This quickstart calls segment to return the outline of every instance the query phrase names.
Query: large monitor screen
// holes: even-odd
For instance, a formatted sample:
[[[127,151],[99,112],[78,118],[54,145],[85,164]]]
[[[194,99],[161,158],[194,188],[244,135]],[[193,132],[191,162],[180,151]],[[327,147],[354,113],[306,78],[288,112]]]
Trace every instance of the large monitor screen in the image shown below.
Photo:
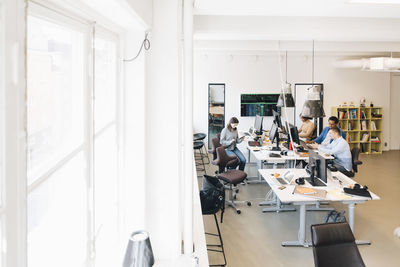
[[[276,105],[280,94],[241,94],[241,117],[260,115],[258,116],[273,116],[272,110],[278,111]]]

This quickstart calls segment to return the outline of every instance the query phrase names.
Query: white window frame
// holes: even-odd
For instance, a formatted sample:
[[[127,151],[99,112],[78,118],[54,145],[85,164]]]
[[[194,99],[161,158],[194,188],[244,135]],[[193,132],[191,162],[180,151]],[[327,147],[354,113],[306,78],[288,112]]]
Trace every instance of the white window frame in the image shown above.
[[[122,176],[121,172],[122,168],[121,161],[122,163],[122,155],[120,142],[122,134],[120,124],[121,110],[119,107],[123,104],[121,97],[121,93],[122,95],[120,76],[121,72],[120,53],[120,49],[121,45],[119,36],[111,31],[101,26],[96,24],[95,29],[95,38],[99,38],[110,41],[115,42],[116,52],[116,71],[115,75],[116,79],[116,85],[115,108],[116,106],[115,115],[115,119],[107,124],[96,132],[94,132],[94,140],[98,138],[109,129],[113,126],[115,126],[116,132],[117,159],[117,176],[116,180],[118,184],[117,186],[118,206],[117,216],[118,230],[118,243],[121,244],[121,238],[123,238],[121,229],[123,224],[122,219],[122,197],[121,190]],[[93,196],[93,210],[95,210],[95,204],[94,193]],[[93,178],[95,183],[96,176],[95,172]],[[94,242],[93,246],[96,246],[94,238],[93,242]],[[96,93],[95,88],[93,93]],[[94,223],[94,230],[96,230]],[[96,95],[93,96],[96,98]],[[92,115],[95,117],[95,114]],[[95,261],[95,257],[93,260]]]

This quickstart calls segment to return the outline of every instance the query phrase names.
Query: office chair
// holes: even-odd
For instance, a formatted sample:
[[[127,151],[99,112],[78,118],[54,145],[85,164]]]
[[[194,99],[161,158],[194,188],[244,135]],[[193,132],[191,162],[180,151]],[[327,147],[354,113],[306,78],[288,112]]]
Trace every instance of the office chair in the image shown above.
[[[225,201],[227,205],[235,209],[238,215],[242,212],[236,207],[236,203],[241,202],[245,203],[249,206],[251,206],[251,202],[247,201],[235,201],[238,190],[234,190],[233,187],[242,182],[246,179],[247,175],[244,171],[239,170],[235,169],[226,170],[226,166],[236,166],[238,162],[238,158],[235,156],[229,156],[227,155],[224,147],[221,146],[216,149],[217,158],[211,163],[218,166],[219,169],[217,173],[217,178],[224,182],[228,185],[229,195],[229,199]]]
[[[353,177],[356,175],[354,174],[358,172],[358,165],[361,165],[362,163],[363,162],[359,160],[360,148],[356,147],[355,147],[351,150],[352,160],[352,171],[342,171],[342,173],[349,177]]]
[[[316,267],[335,267],[339,266],[354,267],[364,267],[365,265],[362,259],[355,241],[355,239],[351,229],[347,222],[342,222],[338,223],[331,223],[312,225],[311,228],[312,243],[313,247],[314,261]]]
[[[223,146],[220,143],[220,138],[216,137],[217,138],[212,138],[211,143],[212,141],[212,148],[208,150],[208,154],[209,153],[213,155],[213,160],[215,160],[217,158],[216,149],[221,146]]]

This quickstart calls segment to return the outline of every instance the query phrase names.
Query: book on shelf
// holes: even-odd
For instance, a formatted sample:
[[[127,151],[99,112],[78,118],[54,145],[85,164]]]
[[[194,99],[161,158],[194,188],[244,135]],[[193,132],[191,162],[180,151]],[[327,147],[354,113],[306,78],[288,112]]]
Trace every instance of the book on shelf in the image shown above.
[[[339,111],[338,114],[338,118],[341,119],[347,119],[348,117],[347,116],[347,112],[345,111]]]
[[[368,142],[369,138],[369,134],[368,133],[364,133],[362,137],[361,142]]]
[[[351,141],[351,137],[349,133],[347,136],[347,142],[350,143]]]
[[[367,123],[364,119],[363,122],[362,120],[360,126],[361,130],[367,130]]]
[[[352,130],[351,123],[352,122],[348,122],[348,130],[351,131]]]
[[[349,119],[357,119],[357,109],[352,109],[350,110],[349,111]]]
[[[374,121],[371,121],[371,129],[372,131],[376,131],[377,130],[376,125]]]
[[[366,116],[364,111],[362,110],[360,113],[360,118],[362,119],[366,119]]]
[[[375,136],[376,137],[372,136],[370,140],[371,142],[376,143],[380,143],[379,137]]]

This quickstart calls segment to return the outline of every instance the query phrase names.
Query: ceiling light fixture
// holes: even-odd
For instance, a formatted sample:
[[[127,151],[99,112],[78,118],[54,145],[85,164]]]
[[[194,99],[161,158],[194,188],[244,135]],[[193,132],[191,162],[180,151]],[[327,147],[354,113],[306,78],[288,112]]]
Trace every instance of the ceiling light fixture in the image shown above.
[[[303,117],[318,118],[326,117],[325,116],[325,114],[320,96],[321,94],[321,86],[319,85],[315,85],[314,82],[314,64],[315,50],[314,41],[313,39],[312,58],[312,85],[313,86],[308,89],[307,99],[305,102],[301,113]]]
[[[295,107],[295,103],[291,90],[291,84],[287,82],[287,66],[288,68],[287,59],[287,52],[286,50],[285,60],[286,58],[285,69],[286,79],[285,83],[282,87],[282,91],[278,99],[277,106],[280,107]]]

